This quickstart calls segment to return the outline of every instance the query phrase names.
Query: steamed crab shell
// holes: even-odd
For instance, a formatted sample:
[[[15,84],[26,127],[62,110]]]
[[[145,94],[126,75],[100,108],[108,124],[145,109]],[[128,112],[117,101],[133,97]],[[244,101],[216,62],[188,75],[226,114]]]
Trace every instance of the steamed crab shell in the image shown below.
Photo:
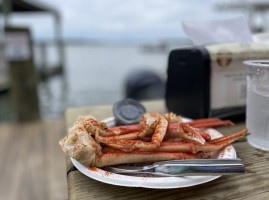
[[[69,130],[69,134],[63,139],[59,142],[64,152],[69,156],[73,158],[83,164],[87,166],[94,166],[96,161],[96,157],[101,154],[101,146],[97,143],[95,141],[82,125],[78,122],[75,122],[73,127]]]

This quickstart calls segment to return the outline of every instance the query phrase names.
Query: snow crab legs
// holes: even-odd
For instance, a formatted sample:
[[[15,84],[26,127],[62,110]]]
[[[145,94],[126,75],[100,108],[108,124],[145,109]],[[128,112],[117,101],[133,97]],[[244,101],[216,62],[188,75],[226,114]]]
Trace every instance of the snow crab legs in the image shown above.
[[[194,141],[187,140],[181,141],[165,141],[165,136],[168,132],[169,122],[174,120],[168,120],[165,116],[158,113],[146,113],[142,118],[139,124],[142,128],[138,131],[131,132],[119,133],[117,129],[108,129],[104,123],[100,122],[91,116],[81,117],[76,121],[66,137],[59,142],[64,152],[71,157],[77,160],[81,163],[87,166],[98,167],[102,167],[107,165],[111,165],[127,163],[152,162],[166,160],[201,158],[201,155],[205,152],[212,152],[217,151],[237,140],[246,136],[247,134],[247,129],[245,128],[237,132],[227,135],[223,137],[204,142],[204,144]],[[135,132],[138,136],[134,139],[125,139],[117,138]],[[146,142],[138,139],[143,136],[149,136],[151,133],[151,142]],[[188,126],[194,129],[191,124],[186,123],[188,128]],[[189,130],[183,128],[184,132]]]
[[[104,143],[115,148],[122,149],[126,151],[131,151],[134,149],[141,149],[146,150],[155,149],[160,146],[159,142],[165,139],[178,138],[196,142],[203,144],[207,141],[212,140],[209,134],[198,129],[198,128],[202,128],[215,126],[226,125],[234,125],[230,120],[223,121],[217,118],[211,119],[204,119],[196,120],[191,122],[183,123],[181,117],[174,114],[170,113],[163,115],[156,115],[156,113],[146,113],[137,125],[122,126],[109,129],[108,131],[112,132],[116,132],[116,134],[106,137],[101,136],[103,135],[96,135],[96,139],[100,142]],[[146,136],[152,136],[151,142],[135,141],[135,139],[142,139]],[[159,130],[166,132],[164,137],[158,139],[158,144],[155,141],[159,134]],[[160,127],[159,122],[160,124],[164,117],[167,121],[168,125],[164,127]]]

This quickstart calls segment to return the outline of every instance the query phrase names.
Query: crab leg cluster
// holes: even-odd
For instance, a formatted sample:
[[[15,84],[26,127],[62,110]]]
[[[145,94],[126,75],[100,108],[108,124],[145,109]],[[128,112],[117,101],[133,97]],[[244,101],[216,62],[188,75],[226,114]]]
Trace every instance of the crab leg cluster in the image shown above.
[[[105,123],[100,122],[91,116],[80,116],[78,120],[70,130],[69,135],[59,142],[66,154],[74,158],[83,164],[90,166],[102,167],[102,166],[126,163],[151,162],[166,160],[200,158],[201,152],[212,152],[217,151],[225,147],[235,141],[246,136],[247,132],[246,128],[234,133],[215,139],[211,139],[210,135],[202,130],[207,127],[229,125],[235,125],[229,121],[223,121],[219,119],[205,119],[195,120],[191,122],[184,123],[180,116],[170,113],[164,115],[157,113],[145,113],[140,120],[139,124],[126,126],[122,126],[111,128],[107,128]]]

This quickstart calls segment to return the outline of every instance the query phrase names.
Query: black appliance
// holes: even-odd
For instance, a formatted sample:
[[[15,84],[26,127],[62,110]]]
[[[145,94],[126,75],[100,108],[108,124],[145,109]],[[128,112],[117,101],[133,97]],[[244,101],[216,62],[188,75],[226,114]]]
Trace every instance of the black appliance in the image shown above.
[[[200,47],[189,47],[176,49],[170,52],[168,63],[166,90],[165,96],[167,109],[183,116],[195,119],[199,118],[216,117],[222,118],[241,117],[245,115],[246,95],[246,68],[243,64],[243,60],[264,59],[269,59],[269,45],[253,44],[244,45],[236,43],[228,43],[226,44],[218,44]]]

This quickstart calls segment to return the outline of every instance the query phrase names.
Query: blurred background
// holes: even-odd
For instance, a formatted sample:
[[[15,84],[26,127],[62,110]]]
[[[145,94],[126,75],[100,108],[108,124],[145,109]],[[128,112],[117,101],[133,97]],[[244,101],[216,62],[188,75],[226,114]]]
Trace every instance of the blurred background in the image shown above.
[[[238,16],[245,16],[253,34],[264,33],[268,31],[268,18],[269,0],[238,0],[230,1],[210,0],[204,1],[190,0],[186,1],[170,0],[104,0],[100,1],[92,0],[82,0],[78,1],[68,0],[0,0],[1,11],[0,20],[0,131],[0,168],[2,172],[0,176],[0,199],[67,199],[65,156],[57,143],[66,133],[63,116],[66,108],[111,104],[126,97],[131,97],[139,100],[164,98],[168,54],[173,49],[185,46],[193,46],[192,41],[187,38],[181,26],[181,21],[188,20],[205,20],[226,19]]]
[[[191,41],[185,35],[181,26],[181,20],[198,20],[225,19],[240,15],[247,16],[252,32],[260,32],[268,30],[267,15],[268,1],[222,1],[210,0],[203,2],[192,0],[187,2],[171,0],[167,1],[159,0],[136,1],[106,0],[98,2],[89,0],[83,0],[78,3],[70,0],[58,1],[46,0],[1,0],[2,13],[1,18],[2,28],[1,45],[5,46],[5,27],[22,27],[30,30],[33,50],[32,60],[38,77],[37,89],[39,110],[42,119],[58,118],[62,116],[65,109],[69,107],[75,107],[110,104],[127,96],[134,97],[139,94],[129,94],[136,92],[135,83],[140,82],[140,88],[145,88],[154,82],[160,89],[137,99],[161,98],[164,94],[162,85],[165,81],[168,55],[171,49],[179,47],[192,45]],[[1,48],[0,73],[0,121],[14,120],[14,110],[10,98],[9,62],[5,56],[4,48]],[[142,74],[146,74],[144,79],[138,77]]]

